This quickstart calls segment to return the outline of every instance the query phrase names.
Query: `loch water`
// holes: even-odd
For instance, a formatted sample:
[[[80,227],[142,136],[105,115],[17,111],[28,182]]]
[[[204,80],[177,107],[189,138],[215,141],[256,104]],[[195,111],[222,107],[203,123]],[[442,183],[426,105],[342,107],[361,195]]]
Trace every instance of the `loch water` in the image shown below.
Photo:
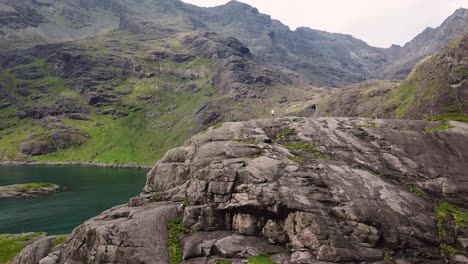
[[[138,169],[108,168],[72,166],[49,166],[45,165],[35,166],[25,165],[21,166],[0,166],[0,185],[5,185],[38,182],[48,182],[57,184],[67,187],[66,191],[38,198],[11,200],[0,200],[0,233],[45,232],[52,234],[68,234],[78,225],[90,218],[97,215],[103,211],[117,205],[125,203],[132,197],[140,193],[144,185],[146,170]]]

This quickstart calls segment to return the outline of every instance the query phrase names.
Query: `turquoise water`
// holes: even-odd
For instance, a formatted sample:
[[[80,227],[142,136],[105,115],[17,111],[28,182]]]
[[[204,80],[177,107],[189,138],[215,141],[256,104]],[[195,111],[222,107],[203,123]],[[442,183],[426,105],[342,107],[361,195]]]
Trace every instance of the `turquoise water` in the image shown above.
[[[146,170],[66,166],[18,166],[6,167],[0,166],[0,185],[7,185],[19,183],[40,182],[48,182],[68,187],[66,191],[39,198],[16,200],[0,201],[0,233],[14,233],[43,231],[52,234],[68,234],[76,226],[90,218],[113,206],[128,202],[128,199],[140,193],[144,185]]]

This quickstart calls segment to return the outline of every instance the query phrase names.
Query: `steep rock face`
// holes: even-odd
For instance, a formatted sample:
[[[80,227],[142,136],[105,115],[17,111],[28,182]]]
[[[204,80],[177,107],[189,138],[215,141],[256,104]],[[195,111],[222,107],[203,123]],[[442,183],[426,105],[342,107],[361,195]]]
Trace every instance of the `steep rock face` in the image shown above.
[[[468,231],[462,219],[455,222],[450,214],[443,218],[437,218],[433,208],[448,204],[459,212],[466,210],[468,189],[465,172],[468,161],[468,125],[463,123],[451,122],[454,128],[430,133],[425,132],[425,127],[441,124],[436,122],[334,118],[283,118],[272,120],[256,120],[238,123],[226,123],[219,129],[212,129],[189,140],[181,147],[169,151],[148,174],[144,192],[131,200],[127,206],[112,209],[76,228],[63,247],[48,256],[50,263],[80,263],[85,259],[90,263],[119,263],[123,262],[154,263],[167,263],[156,257],[146,258],[123,241],[131,241],[143,248],[156,248],[158,253],[167,256],[164,225],[168,218],[177,216],[175,205],[157,202],[162,201],[184,202],[183,223],[197,232],[181,238],[185,263],[213,263],[220,258],[233,259],[235,263],[252,255],[267,254],[277,263],[378,263],[392,258],[398,263],[442,263],[444,258],[452,263],[464,263]],[[457,249],[454,257],[442,250],[443,255],[438,251],[449,246]],[[156,225],[157,229],[145,228]]]

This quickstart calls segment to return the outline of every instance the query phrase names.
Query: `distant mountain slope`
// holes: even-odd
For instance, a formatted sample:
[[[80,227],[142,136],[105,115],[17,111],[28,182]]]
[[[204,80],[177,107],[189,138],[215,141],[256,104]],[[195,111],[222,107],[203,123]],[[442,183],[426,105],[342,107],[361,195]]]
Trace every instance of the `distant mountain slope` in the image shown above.
[[[428,28],[418,35],[411,41],[406,44],[402,47],[396,47],[386,50],[390,63],[386,65],[382,71],[376,77],[390,79],[394,78],[399,79],[404,79],[410,73],[413,68],[420,60],[446,46],[452,40],[463,37],[464,34],[468,33],[468,9],[460,8],[452,15],[445,20],[442,25],[436,28]]]
[[[442,120],[449,119],[468,121],[468,35],[460,39],[452,41],[449,45],[417,66],[405,81],[399,85],[395,83],[386,84],[380,81],[368,84],[341,90],[334,93],[319,108],[320,115],[331,116],[358,116],[388,118],[421,119],[425,118]]]
[[[130,163],[149,164],[160,157],[164,152],[202,130],[226,120],[244,120],[252,118],[269,116],[271,109],[276,107],[278,115],[282,113],[279,104],[287,104],[289,100],[311,97],[318,91],[302,82],[295,73],[279,67],[266,66],[254,58],[247,47],[243,46],[238,40],[213,33],[189,32],[166,37],[142,36],[129,38],[127,33],[116,31],[99,37],[64,43],[40,45],[32,48],[0,52],[0,160],[75,161],[126,164]]]
[[[459,37],[468,32],[468,18],[466,9],[460,9],[443,23],[441,27],[427,30],[403,47],[394,47],[387,49],[374,48],[364,42],[349,35],[329,33],[302,27],[292,31],[280,22],[272,19],[267,15],[259,13],[257,9],[246,4],[235,1],[214,8],[203,8],[187,4],[177,0],[139,0],[135,1],[123,0],[82,0],[78,1],[36,0],[1,0],[0,23],[0,47],[13,47],[33,45],[39,43],[68,41],[117,29],[133,34],[147,34],[162,37],[177,33],[196,30],[216,32],[228,36],[235,37],[248,46],[255,56],[271,64],[280,65],[302,74],[304,79],[315,85],[340,87],[348,84],[376,78],[405,78],[413,66],[421,59],[447,44],[452,39]]]

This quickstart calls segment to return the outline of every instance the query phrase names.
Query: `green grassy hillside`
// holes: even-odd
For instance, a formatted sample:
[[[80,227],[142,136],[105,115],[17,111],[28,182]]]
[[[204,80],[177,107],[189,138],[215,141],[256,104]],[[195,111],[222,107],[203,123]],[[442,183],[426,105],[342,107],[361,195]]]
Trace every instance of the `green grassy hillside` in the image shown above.
[[[287,112],[288,102],[314,93],[299,82],[284,83],[281,79],[269,80],[282,75],[281,71],[273,77],[266,76],[277,69],[264,69],[250,56],[244,56],[236,50],[238,44],[230,39],[210,36],[198,37],[196,41],[203,41],[211,48],[198,50],[179,35],[156,38],[149,36],[131,36],[121,31],[110,34],[63,44],[45,45],[23,50],[0,53],[0,64],[4,65],[0,71],[0,161],[84,162],[151,165],[169,149],[182,143],[191,136],[208,127],[224,121],[239,120],[269,116],[270,109],[275,108],[278,114]],[[230,53],[238,57],[232,67]],[[215,80],[223,87],[222,91],[216,87]],[[218,57],[208,53],[223,54]]]

